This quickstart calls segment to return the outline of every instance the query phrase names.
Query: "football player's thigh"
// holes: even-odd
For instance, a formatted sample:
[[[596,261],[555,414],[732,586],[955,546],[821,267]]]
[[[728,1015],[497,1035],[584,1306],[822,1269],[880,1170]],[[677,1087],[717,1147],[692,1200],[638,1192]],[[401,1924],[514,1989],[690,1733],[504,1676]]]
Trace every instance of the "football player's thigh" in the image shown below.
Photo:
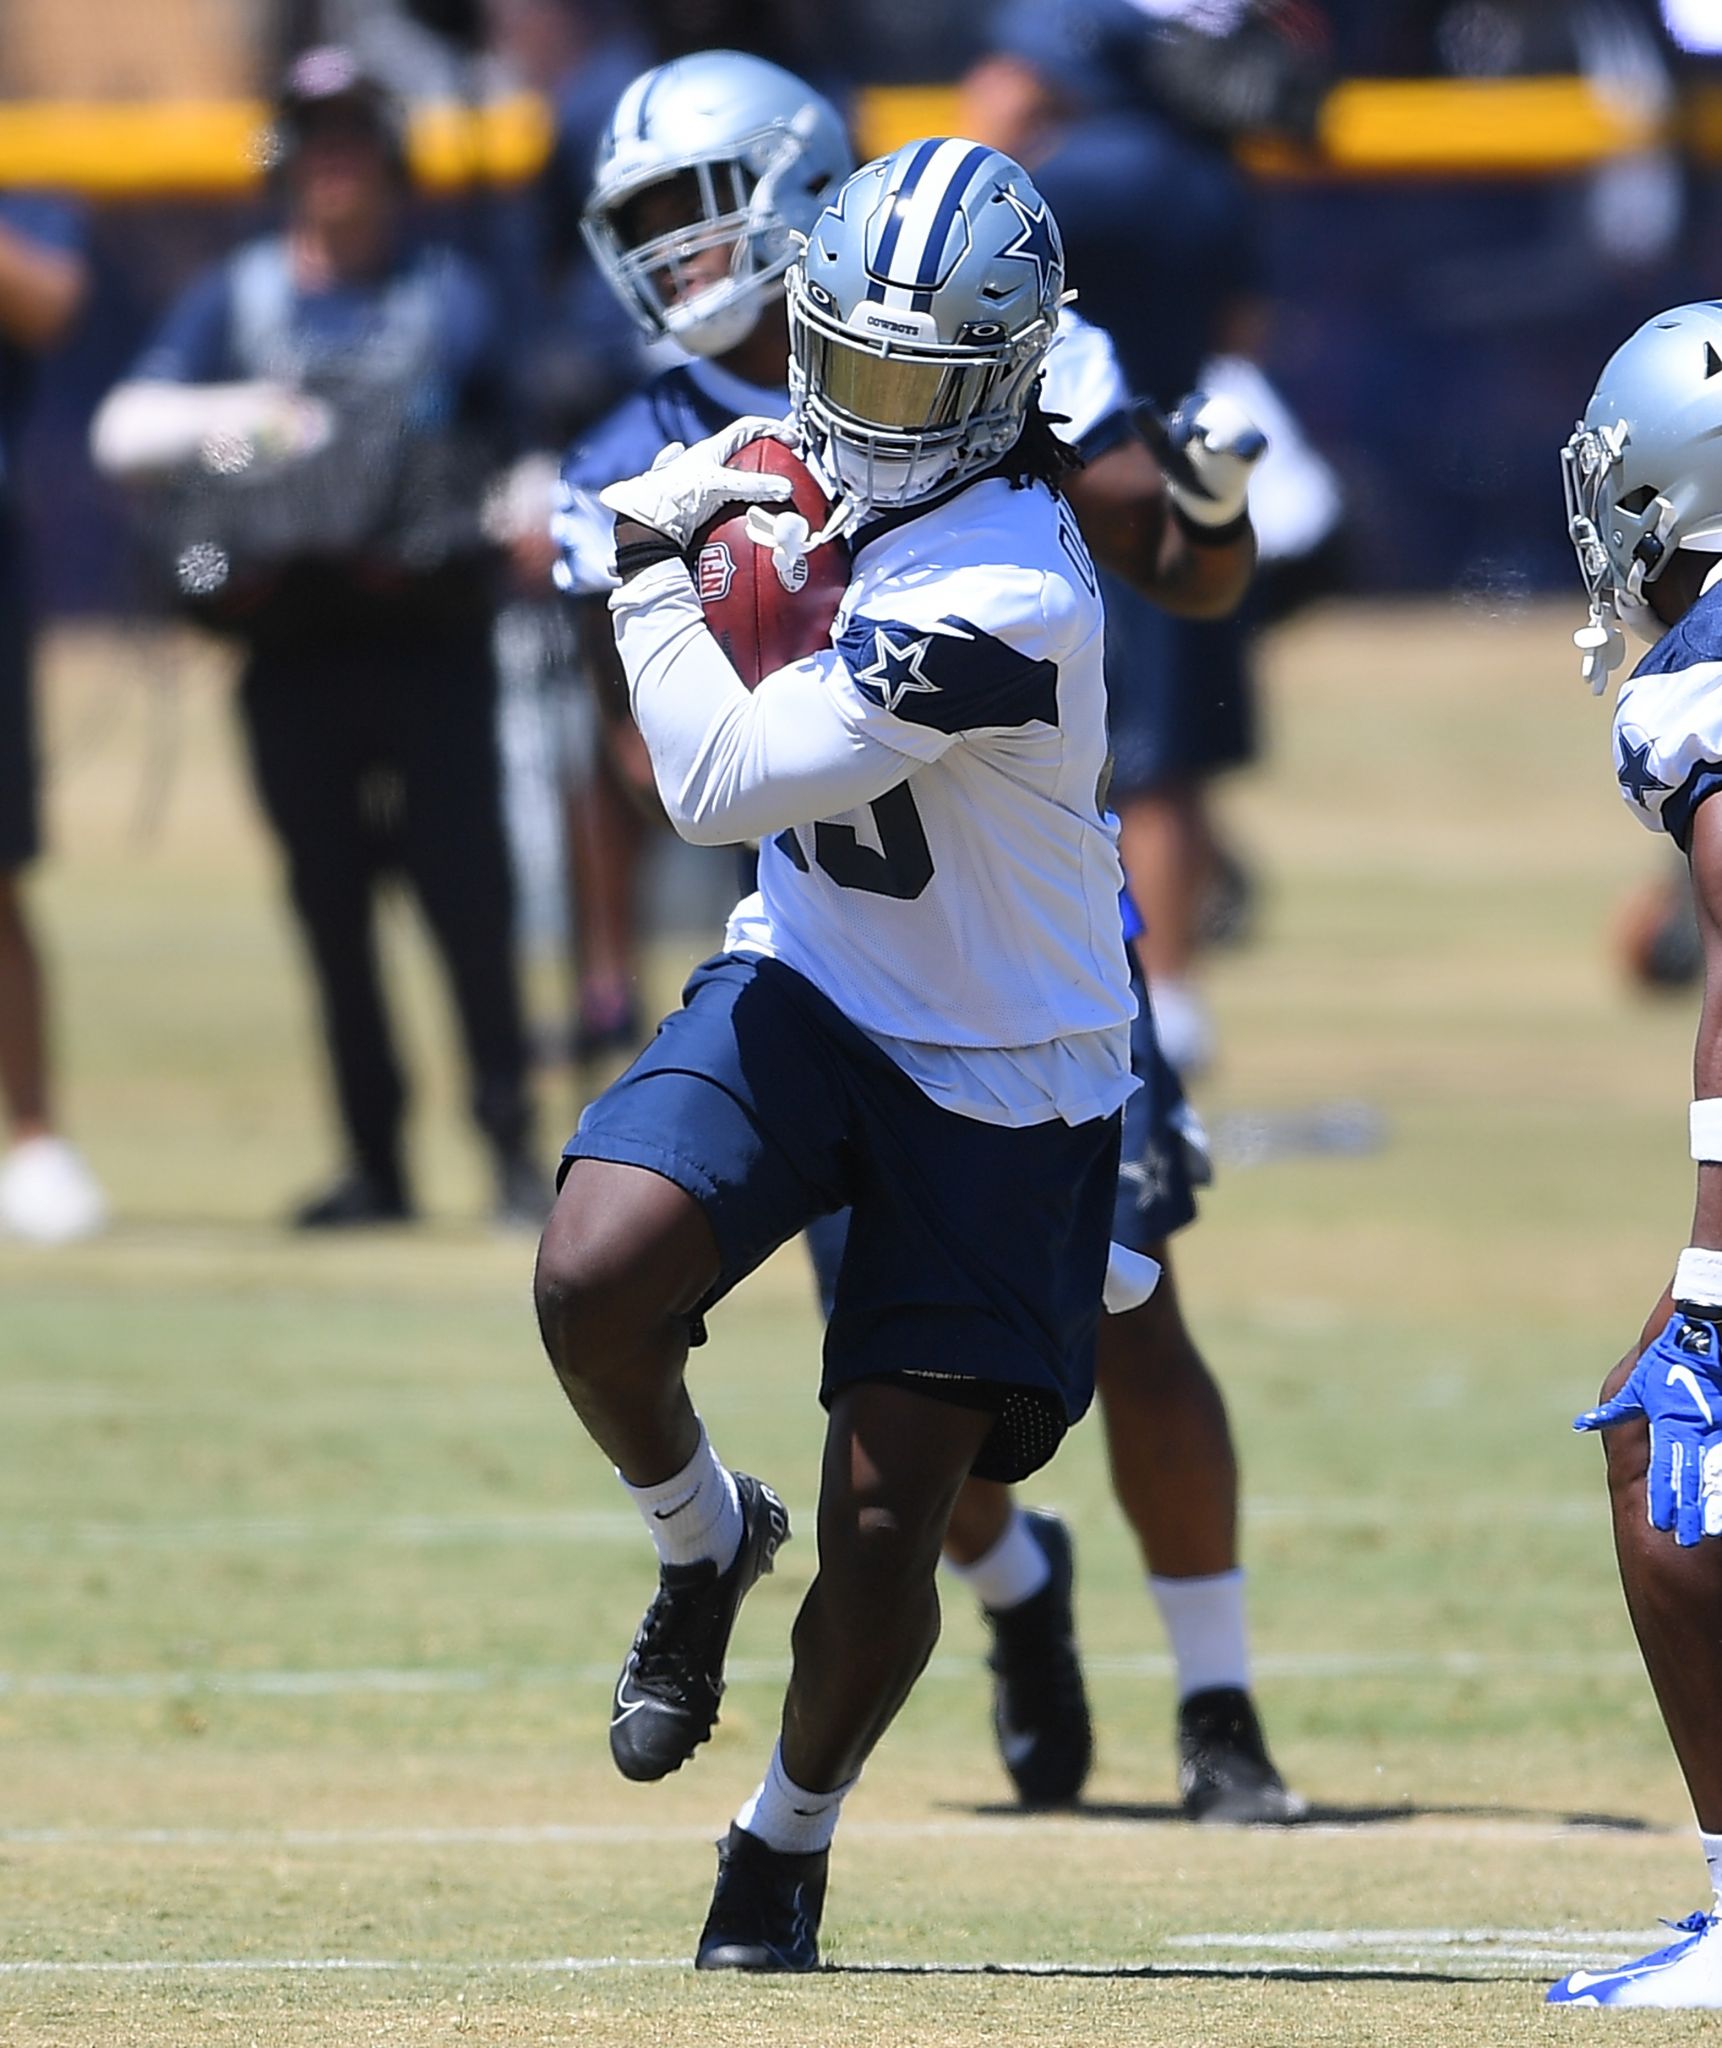
[[[782,1243],[845,1196],[847,1112],[840,1056],[825,1042],[806,1007],[788,997],[776,965],[723,956],[695,972],[683,1002],[627,1071],[588,1108],[569,1143],[554,1227],[576,1233],[586,1254],[618,1259],[631,1250],[656,1265],[658,1239],[670,1264],[702,1246],[705,1283],[693,1300],[710,1304]],[[669,1193],[643,1185],[653,1177],[670,1185]],[[690,1203],[699,1215],[704,1235],[687,1216]]]

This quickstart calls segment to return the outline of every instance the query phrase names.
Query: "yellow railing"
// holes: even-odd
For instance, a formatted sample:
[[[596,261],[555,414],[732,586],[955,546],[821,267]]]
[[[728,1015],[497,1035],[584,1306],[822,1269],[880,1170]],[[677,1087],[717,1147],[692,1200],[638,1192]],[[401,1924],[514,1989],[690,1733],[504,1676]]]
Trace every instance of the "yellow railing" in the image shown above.
[[[1522,176],[1570,172],[1683,133],[1688,144],[1709,161],[1722,161],[1722,88],[1708,88],[1688,103],[1680,131],[1675,121],[1644,105],[1607,99],[1582,79],[1552,77],[1505,81],[1356,80],[1338,84],[1323,107],[1317,146],[1307,153],[1265,144],[1245,148],[1250,165],[1268,177],[1365,179],[1422,176]],[[77,190],[98,198],[242,194],[260,181],[266,109],[258,102],[222,101],[140,104],[44,102],[0,104],[0,187],[38,185]],[[546,159],[552,128],[543,102],[524,94],[474,110],[448,104],[419,107],[410,126],[414,171],[429,189],[449,191],[480,179],[505,184],[531,175]],[[856,120],[864,151],[880,153],[913,136],[954,128],[958,104],[952,87],[875,87],[862,94]]]

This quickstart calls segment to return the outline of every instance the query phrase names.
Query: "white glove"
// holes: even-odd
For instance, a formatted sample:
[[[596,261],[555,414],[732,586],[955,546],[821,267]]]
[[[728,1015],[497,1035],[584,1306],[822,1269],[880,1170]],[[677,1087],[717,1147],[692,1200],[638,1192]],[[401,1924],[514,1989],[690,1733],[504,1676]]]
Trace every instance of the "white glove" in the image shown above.
[[[698,532],[726,507],[742,503],[784,503],[791,497],[792,486],[787,478],[725,467],[747,443],[763,437],[791,442],[789,422],[758,417],[742,417],[726,428],[689,448],[678,442],[669,444],[645,474],[611,484],[599,493],[600,502],[620,517],[635,521],[665,535],[685,552]]]
[[[1194,524],[1217,529],[1232,524],[1246,512],[1250,475],[1268,448],[1267,438],[1242,406],[1230,396],[1194,393],[1183,400],[1165,424],[1172,459],[1165,464],[1168,490],[1179,511]]]

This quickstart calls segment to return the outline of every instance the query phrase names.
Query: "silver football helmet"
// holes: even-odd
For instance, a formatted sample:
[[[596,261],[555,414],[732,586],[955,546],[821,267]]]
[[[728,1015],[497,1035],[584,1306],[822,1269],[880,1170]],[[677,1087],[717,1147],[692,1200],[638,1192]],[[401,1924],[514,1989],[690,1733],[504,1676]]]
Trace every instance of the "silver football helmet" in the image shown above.
[[[1590,603],[1589,622],[1574,638],[1584,657],[1584,676],[1598,694],[1627,652],[1618,622],[1653,642],[1665,630],[1644,596],[1679,548],[1722,554],[1722,301],[1678,306],[1646,323],[1609,360],[1583,417],[1561,453],[1569,529]]]
[[[755,56],[711,50],[672,61],[637,77],[622,94],[601,141],[583,223],[585,237],[607,280],[650,338],[670,337],[695,356],[721,356],[746,338],[792,262],[796,245],[853,166],[844,125],[831,105],[796,76]],[[639,227],[637,206],[649,188],[687,176],[689,189],[684,219]],[[727,251],[727,266],[710,258]]]
[[[806,442],[857,517],[871,509],[911,504],[993,465],[1019,438],[1064,297],[1064,248],[1051,212],[1020,165],[991,147],[955,138],[928,138],[857,170],[818,219],[788,280],[792,397]]]

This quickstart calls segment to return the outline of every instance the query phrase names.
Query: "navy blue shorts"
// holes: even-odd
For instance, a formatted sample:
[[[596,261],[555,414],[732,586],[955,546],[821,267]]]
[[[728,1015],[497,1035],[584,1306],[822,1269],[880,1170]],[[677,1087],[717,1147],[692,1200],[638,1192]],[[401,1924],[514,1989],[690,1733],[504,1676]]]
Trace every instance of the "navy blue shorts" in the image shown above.
[[[1119,1119],[1008,1129],[943,1111],[803,977],[775,961],[721,954],[698,969],[650,1047],[584,1114],[564,1156],[638,1165],[675,1182],[701,1203],[717,1237],[722,1272],[700,1315],[811,1221],[847,1207],[851,1221],[825,1337],[821,1400],[861,1380],[908,1379],[930,1395],[992,1410],[997,1421],[973,1468],[979,1476],[1013,1480],[1039,1468],[1092,1399],[1094,1342],[1118,1169]]]
[[[1134,1251],[1148,1253],[1195,1219],[1195,1189],[1209,1178],[1206,1154],[1177,1075],[1162,1052],[1156,1036],[1146,986],[1133,963],[1131,980],[1139,1008],[1131,1032],[1132,1070],[1141,1084],[1123,1110],[1120,1160],[1111,1225],[1112,1239]],[[822,1306],[828,1316],[832,1312],[847,1236],[847,1210],[814,1220],[806,1233]]]
[[[1245,628],[1236,618],[1208,621],[1174,618],[1114,578],[1103,577],[1106,618],[1105,660],[1113,801],[1203,778],[1250,761],[1256,750],[1254,701]]]
[[[0,874],[21,869],[37,855],[40,844],[36,751],[30,656],[30,630],[24,563],[4,512],[0,510]]]

